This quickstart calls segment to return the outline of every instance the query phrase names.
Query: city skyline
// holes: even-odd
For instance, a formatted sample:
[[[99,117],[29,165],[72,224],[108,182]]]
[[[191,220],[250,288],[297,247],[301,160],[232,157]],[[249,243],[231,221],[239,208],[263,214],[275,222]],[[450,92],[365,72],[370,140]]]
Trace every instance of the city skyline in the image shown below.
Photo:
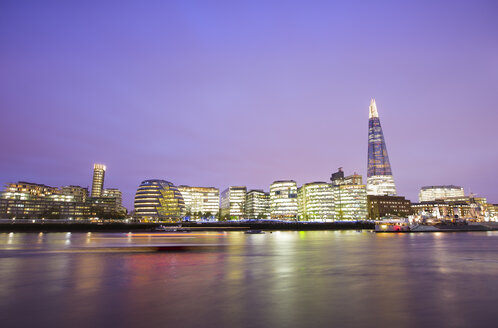
[[[4,114],[0,123],[3,151],[0,160],[0,184],[24,180],[53,186],[76,185],[91,187],[91,166],[95,163],[107,164],[106,184],[123,190],[124,205],[131,209],[135,192],[141,181],[148,179],[164,179],[177,185],[212,186],[222,190],[236,184],[267,191],[272,181],[292,179],[301,184],[316,181],[328,181],[328,176],[340,166],[366,177],[368,100],[375,97],[380,110],[398,194],[416,202],[421,186],[454,184],[498,204],[495,141],[498,137],[494,90],[498,89],[497,35],[496,4],[488,1],[452,3],[450,7],[442,3],[423,4],[349,3],[340,5],[318,2],[312,6],[282,8],[275,4],[234,4],[227,9],[220,3],[123,4],[118,11],[110,4],[63,4],[48,1],[41,5],[34,4],[37,14],[32,15],[16,2],[3,2],[0,12],[0,41],[3,50],[0,54],[0,105]],[[86,25],[90,17],[93,24],[90,30]],[[270,19],[278,16],[279,25]],[[195,15],[196,9],[205,15]]]

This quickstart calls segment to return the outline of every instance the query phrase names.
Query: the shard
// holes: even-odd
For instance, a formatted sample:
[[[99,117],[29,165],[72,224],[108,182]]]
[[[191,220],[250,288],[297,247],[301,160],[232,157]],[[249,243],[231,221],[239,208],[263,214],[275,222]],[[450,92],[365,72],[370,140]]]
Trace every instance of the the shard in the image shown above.
[[[372,99],[369,107],[369,123],[368,146],[368,158],[367,181],[367,195],[396,195],[396,190],[384,137],[377,109],[375,99]]]

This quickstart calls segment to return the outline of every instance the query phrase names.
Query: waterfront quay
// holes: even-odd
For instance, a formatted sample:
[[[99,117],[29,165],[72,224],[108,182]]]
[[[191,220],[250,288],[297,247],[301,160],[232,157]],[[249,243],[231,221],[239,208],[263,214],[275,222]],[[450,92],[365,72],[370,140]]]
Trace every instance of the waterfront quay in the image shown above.
[[[270,231],[285,230],[305,231],[312,230],[361,230],[365,229],[370,230],[374,229],[374,223],[370,221],[352,221],[330,222],[291,222],[269,221],[232,221],[210,222],[192,222],[170,223],[132,222],[90,222],[66,221],[66,220],[46,222],[39,220],[8,220],[0,220],[0,232],[67,232],[121,232],[152,231],[161,226],[170,227],[180,227],[186,230],[207,231],[240,231],[253,229]]]

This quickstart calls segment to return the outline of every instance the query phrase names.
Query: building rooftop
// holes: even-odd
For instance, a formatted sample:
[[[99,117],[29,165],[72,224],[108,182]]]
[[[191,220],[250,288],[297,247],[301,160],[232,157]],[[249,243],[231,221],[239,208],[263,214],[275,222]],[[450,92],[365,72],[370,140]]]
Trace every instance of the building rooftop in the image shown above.
[[[24,184],[37,186],[41,187],[52,188],[57,188],[55,187],[54,187],[42,184],[35,183],[23,181],[19,181],[16,183],[12,183],[15,184]]]
[[[326,182],[320,181],[314,181],[316,182],[311,182],[303,184],[303,186],[317,184],[331,184]]]
[[[433,189],[437,188],[454,189],[463,189],[462,187],[453,185],[435,185],[431,186],[425,186],[421,187],[421,190]]]
[[[248,193],[255,192],[265,193],[266,192],[262,189],[252,189],[248,191]]]

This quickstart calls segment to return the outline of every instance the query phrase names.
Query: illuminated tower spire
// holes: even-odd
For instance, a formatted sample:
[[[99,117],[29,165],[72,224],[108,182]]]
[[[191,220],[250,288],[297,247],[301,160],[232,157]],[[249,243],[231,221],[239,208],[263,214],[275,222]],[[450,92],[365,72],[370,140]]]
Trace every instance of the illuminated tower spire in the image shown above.
[[[372,195],[396,195],[396,189],[386,146],[376,104],[375,99],[372,99],[369,107],[369,123],[368,146],[368,157],[367,180],[367,194]]]
[[[378,113],[376,105],[375,99],[372,98],[370,103],[369,110],[369,119],[375,118],[379,118]]]

